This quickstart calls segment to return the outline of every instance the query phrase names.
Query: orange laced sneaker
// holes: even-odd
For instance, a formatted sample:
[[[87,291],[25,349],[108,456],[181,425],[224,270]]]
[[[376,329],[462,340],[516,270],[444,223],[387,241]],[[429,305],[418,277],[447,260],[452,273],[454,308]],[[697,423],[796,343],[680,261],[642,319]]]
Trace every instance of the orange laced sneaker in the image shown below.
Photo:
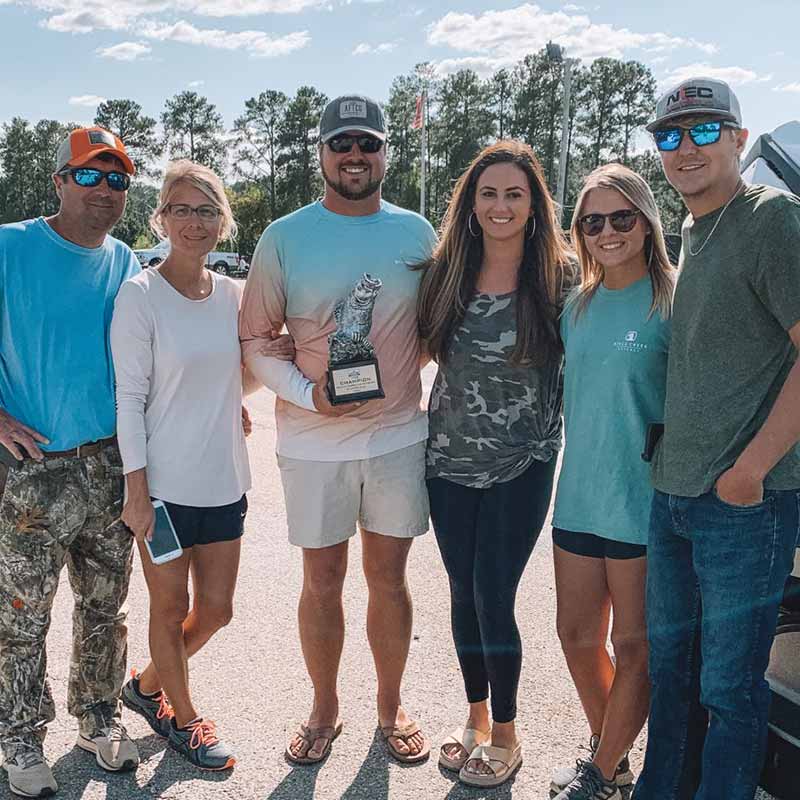
[[[163,690],[155,695],[147,695],[142,693],[139,686],[139,676],[134,667],[131,672],[131,677],[123,687],[121,697],[123,704],[128,708],[143,717],[155,733],[168,739],[170,724],[174,712]]]
[[[173,717],[170,723],[168,739],[170,746],[199,768],[212,771],[219,771],[232,768],[235,764],[236,760],[231,751],[217,736],[215,723],[201,718],[194,720],[183,728],[178,728]]]

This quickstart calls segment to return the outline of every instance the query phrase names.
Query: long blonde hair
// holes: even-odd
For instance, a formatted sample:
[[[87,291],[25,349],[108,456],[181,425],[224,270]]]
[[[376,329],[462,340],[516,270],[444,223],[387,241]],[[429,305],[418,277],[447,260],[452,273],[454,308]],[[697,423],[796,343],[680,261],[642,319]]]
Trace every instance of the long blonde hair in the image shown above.
[[[653,193],[646,181],[637,173],[621,164],[613,163],[596,168],[586,179],[576,202],[571,225],[572,241],[578,257],[581,273],[581,282],[569,304],[576,318],[586,309],[604,278],[604,269],[588,251],[580,225],[584,204],[589,192],[598,188],[615,190],[625,197],[643,216],[649,229],[645,241],[645,253],[652,287],[653,299],[648,319],[657,311],[663,319],[668,319],[671,313],[676,271],[669,259],[664,238],[659,211]]]
[[[440,229],[440,240],[431,258],[419,267],[424,270],[418,297],[418,320],[420,335],[431,356],[440,364],[446,360],[452,338],[474,296],[483,256],[483,235],[473,236],[469,226],[479,178],[489,166],[509,162],[520,168],[528,178],[535,229],[534,235],[525,239],[523,258],[519,271],[516,308],[517,336],[511,362],[515,364],[542,364],[561,352],[558,322],[562,298],[573,266],[568,247],[557,220],[554,203],[549,193],[540,163],[529,146],[514,140],[503,140],[484,148],[473,160],[456,183]]]

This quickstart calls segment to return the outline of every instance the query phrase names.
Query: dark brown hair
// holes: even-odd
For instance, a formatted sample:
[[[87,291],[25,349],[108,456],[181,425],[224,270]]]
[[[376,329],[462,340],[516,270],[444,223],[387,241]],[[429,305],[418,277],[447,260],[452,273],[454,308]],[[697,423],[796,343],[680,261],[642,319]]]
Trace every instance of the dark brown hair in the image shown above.
[[[515,364],[542,365],[561,352],[558,321],[565,289],[570,288],[574,266],[570,251],[557,220],[554,202],[548,190],[541,165],[529,145],[513,140],[503,140],[484,148],[475,158],[457,181],[440,229],[440,240],[431,258],[419,267],[424,270],[418,297],[418,322],[420,335],[431,357],[439,363],[445,362],[452,339],[475,293],[483,256],[483,236],[472,237],[469,227],[479,177],[491,165],[505,163],[514,164],[525,173],[530,189],[535,235],[525,239],[523,256],[519,271],[516,304],[517,338],[511,361]]]

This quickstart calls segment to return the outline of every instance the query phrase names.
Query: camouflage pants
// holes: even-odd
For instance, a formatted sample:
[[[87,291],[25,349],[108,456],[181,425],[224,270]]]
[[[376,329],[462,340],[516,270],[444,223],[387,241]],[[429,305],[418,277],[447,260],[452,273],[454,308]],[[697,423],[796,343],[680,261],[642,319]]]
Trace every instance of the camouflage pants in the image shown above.
[[[21,467],[9,469],[0,506],[0,742],[19,736],[41,735],[56,713],[47,679],[45,641],[50,624],[52,604],[65,561],[75,600],[67,707],[74,717],[101,701],[116,707],[125,673],[127,653],[126,599],[132,564],[132,538],[120,521],[123,485],[121,460],[116,446],[109,445],[97,454],[85,458],[49,459],[42,463],[26,460]]]

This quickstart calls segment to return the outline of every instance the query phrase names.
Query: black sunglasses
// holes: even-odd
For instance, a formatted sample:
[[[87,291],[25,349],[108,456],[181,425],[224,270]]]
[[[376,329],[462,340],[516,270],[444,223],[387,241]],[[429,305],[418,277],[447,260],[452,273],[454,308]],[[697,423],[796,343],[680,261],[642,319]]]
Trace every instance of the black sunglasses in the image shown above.
[[[374,154],[379,152],[383,146],[384,142],[376,137],[367,134],[355,136],[347,134],[341,134],[331,138],[327,143],[330,148],[333,152],[338,154],[349,153],[352,149],[354,144],[357,144],[361,152],[369,154]]]
[[[606,218],[616,232],[623,233],[629,232],[634,228],[638,215],[642,212],[632,209],[622,209],[606,214],[595,213],[586,215],[580,218],[579,222],[582,233],[586,236],[593,237],[598,235],[604,230]]]
[[[113,171],[105,172],[101,170],[93,168],[78,167],[63,170],[57,174],[62,175],[70,174],[77,185],[85,188],[89,188],[98,186],[104,178],[111,189],[115,191],[127,191],[130,185],[130,178],[127,174],[117,171]]]

